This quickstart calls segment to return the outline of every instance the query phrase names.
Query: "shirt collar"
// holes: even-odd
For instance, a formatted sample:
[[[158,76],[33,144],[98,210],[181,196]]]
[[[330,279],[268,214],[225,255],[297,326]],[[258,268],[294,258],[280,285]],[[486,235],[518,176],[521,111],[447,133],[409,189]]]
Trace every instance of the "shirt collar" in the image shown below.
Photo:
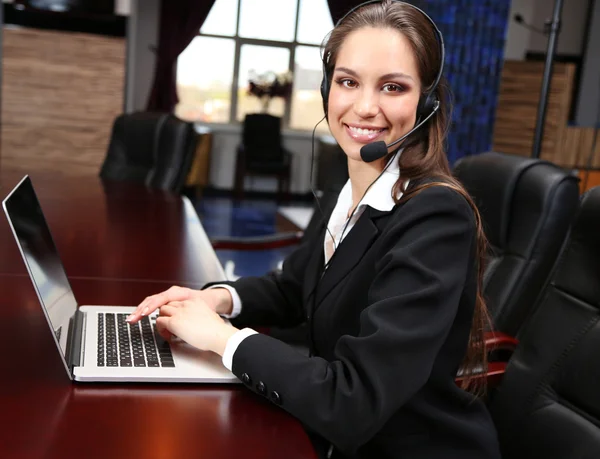
[[[369,189],[359,204],[356,213],[367,205],[377,210],[386,212],[392,210],[396,204],[392,196],[392,190],[394,185],[400,176],[398,160],[401,149],[398,153],[394,154],[385,170],[382,174]],[[350,179],[349,178],[340,193],[338,201],[344,208],[349,209],[352,204],[352,191]],[[402,195],[402,191],[395,196],[399,199]],[[407,187],[405,183],[404,189]]]

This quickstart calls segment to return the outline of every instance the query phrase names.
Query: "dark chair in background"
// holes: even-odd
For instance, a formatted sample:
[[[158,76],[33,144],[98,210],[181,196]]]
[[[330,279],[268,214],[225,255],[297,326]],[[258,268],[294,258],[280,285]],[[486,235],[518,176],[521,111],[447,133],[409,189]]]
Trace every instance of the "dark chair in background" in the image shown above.
[[[455,166],[454,174],[464,185],[476,203],[480,211],[491,250],[484,278],[484,295],[487,300],[495,329],[517,338],[520,328],[532,311],[535,301],[548,278],[557,256],[565,240],[579,203],[578,179],[560,167],[545,161],[518,156],[490,152],[461,159]]]
[[[497,428],[504,459],[550,458],[555,459],[595,459],[600,457],[600,240],[600,187],[596,187],[584,194],[570,234],[551,278],[543,291],[534,315],[523,328],[519,344],[508,365],[502,382],[493,395],[488,405]]]
[[[268,114],[247,114],[244,122],[242,136],[242,142],[239,146],[237,152],[235,179],[235,194],[238,199],[242,199],[244,194],[244,177],[249,176],[275,176],[278,181],[278,200],[289,195],[291,160],[291,154],[283,147],[281,131],[281,119]]]
[[[332,136],[320,136],[316,142],[316,147],[318,154],[316,176],[316,184],[314,184],[317,191],[325,194],[332,191],[339,193],[349,178],[348,167],[348,159],[346,154]]]
[[[100,171],[100,177],[107,180],[130,181],[144,184],[148,187],[176,192],[180,192],[186,182],[186,178],[191,166],[197,146],[198,138],[192,123],[181,120],[172,114],[151,112],[136,112],[118,116],[114,122],[110,142],[105,160]]]

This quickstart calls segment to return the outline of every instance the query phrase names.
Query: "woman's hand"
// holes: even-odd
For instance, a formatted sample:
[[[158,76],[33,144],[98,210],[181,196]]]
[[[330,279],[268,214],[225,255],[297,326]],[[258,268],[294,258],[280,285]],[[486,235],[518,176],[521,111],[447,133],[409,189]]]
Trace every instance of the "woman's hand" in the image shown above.
[[[226,322],[201,298],[195,298],[190,300],[180,301],[174,301],[160,307],[160,315],[156,321],[157,330],[166,340],[170,340],[175,336],[195,347],[203,350],[215,352],[219,355],[223,355],[228,339],[238,330]]]
[[[131,323],[136,323],[143,316],[149,315],[158,309],[172,302],[181,302],[189,300],[201,300],[211,309],[218,314],[230,314],[233,306],[231,295],[225,288],[218,288],[203,290],[195,290],[183,287],[174,286],[165,291],[145,298],[128,317],[127,321]]]

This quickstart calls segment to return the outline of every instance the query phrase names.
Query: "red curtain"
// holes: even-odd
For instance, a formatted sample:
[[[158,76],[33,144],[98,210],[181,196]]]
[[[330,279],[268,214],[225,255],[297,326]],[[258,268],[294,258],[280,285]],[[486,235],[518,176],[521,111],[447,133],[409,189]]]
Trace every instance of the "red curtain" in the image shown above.
[[[172,112],[178,101],[176,90],[176,72],[177,58],[197,34],[206,19],[215,0],[161,0],[159,35],[157,50],[157,55],[153,85],[146,110],[153,111]]]

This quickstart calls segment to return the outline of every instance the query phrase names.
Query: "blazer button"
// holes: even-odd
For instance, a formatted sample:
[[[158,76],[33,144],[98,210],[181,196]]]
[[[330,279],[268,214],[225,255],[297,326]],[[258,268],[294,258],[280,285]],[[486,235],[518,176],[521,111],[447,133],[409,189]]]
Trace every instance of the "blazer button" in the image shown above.
[[[265,395],[267,391],[266,386],[263,381],[259,381],[259,382],[256,386],[256,388],[259,394],[264,395]]]
[[[279,405],[283,404],[282,403],[281,397],[278,392],[274,391],[272,391],[270,395],[271,400],[276,404]]]
[[[251,381],[251,377],[246,373],[243,373],[241,379],[243,383],[247,385],[251,385],[252,379]]]

